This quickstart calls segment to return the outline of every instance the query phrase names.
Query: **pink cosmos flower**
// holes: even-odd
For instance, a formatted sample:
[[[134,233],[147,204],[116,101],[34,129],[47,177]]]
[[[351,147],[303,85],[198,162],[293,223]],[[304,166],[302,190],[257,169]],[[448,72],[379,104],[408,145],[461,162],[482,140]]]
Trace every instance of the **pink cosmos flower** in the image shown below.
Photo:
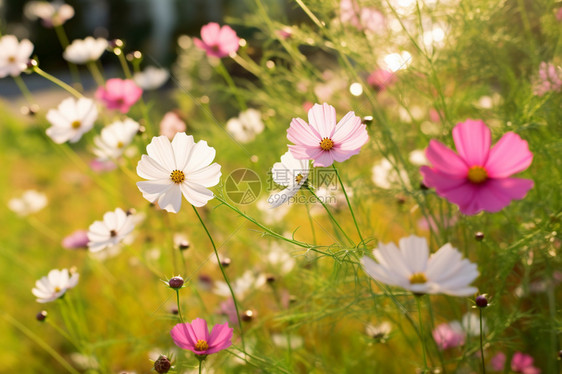
[[[394,73],[385,69],[377,69],[369,75],[366,82],[378,92],[384,91],[386,88],[396,82],[397,78]]]
[[[514,372],[518,373],[529,374],[540,374],[541,370],[533,366],[534,359],[529,355],[520,352],[516,352],[513,357],[511,363],[511,368]]]
[[[189,350],[200,356],[215,353],[231,346],[232,342],[233,329],[228,327],[228,323],[218,324],[213,327],[211,333],[208,332],[207,322],[204,319],[198,318],[189,323],[176,324],[170,332],[175,344],[180,348]]]
[[[87,249],[89,240],[87,235],[89,231],[83,230],[77,230],[72,233],[64,238],[62,242],[62,246],[66,249]]]
[[[506,355],[504,353],[500,352],[499,351],[490,361],[490,363],[493,371],[503,371],[504,369],[506,359]]]
[[[509,177],[528,168],[532,161],[534,155],[529,151],[527,142],[511,131],[507,133],[490,149],[491,139],[491,133],[482,120],[473,120],[469,119],[464,122],[457,124],[453,130],[453,138],[458,154],[436,140],[431,140],[425,154],[433,167],[423,166],[419,169],[423,175],[423,182],[426,186],[435,188],[438,195],[459,206],[461,213],[468,215],[473,215],[483,210],[490,212],[497,212],[509,204],[511,200],[522,199],[533,186],[533,181],[528,179],[513,178]]]
[[[160,131],[160,135],[164,135],[172,141],[177,132],[186,132],[186,125],[184,121],[179,117],[177,113],[173,112],[167,112],[164,116],[159,125]]]
[[[538,76],[534,78],[533,85],[533,93],[538,96],[542,96],[550,92],[562,92],[562,68],[558,67],[551,63],[547,63],[543,61],[539,66]]]
[[[96,98],[103,101],[108,109],[118,109],[123,113],[127,113],[132,105],[136,103],[140,98],[142,94],[142,89],[136,85],[134,81],[129,79],[125,80],[117,78],[113,78],[108,80],[105,85],[98,88],[95,94]]]
[[[365,125],[361,123],[361,119],[352,111],[348,112],[336,125],[336,112],[333,106],[324,103],[323,105],[315,104],[308,112],[309,125],[300,118],[293,118],[287,133],[288,140],[296,144],[288,146],[293,156],[297,159],[314,159],[313,165],[323,167],[332,165],[334,161],[342,162],[359,153],[362,146],[368,141],[369,137]]]
[[[202,27],[201,32],[201,39],[194,38],[194,44],[199,48],[206,51],[207,55],[220,58],[228,56],[229,54],[238,50],[240,38],[239,38],[234,30],[228,25],[221,27],[216,23],[212,22]]]
[[[455,323],[444,323],[439,325],[433,330],[432,334],[435,341],[437,345],[441,350],[445,350],[451,348],[457,347],[463,345],[465,341],[465,335],[460,324],[457,322]]]

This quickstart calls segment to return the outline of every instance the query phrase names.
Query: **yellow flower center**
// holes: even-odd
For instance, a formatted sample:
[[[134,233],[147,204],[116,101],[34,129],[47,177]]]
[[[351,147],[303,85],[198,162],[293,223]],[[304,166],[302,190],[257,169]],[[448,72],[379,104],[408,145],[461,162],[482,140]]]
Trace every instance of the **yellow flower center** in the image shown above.
[[[420,272],[419,273],[415,273],[410,276],[409,280],[410,284],[422,284],[427,283],[427,279],[424,273]]]
[[[196,344],[195,345],[194,349],[197,351],[205,351],[209,348],[208,343],[204,340],[198,340]]]
[[[76,129],[80,128],[81,124],[81,122],[77,120],[76,120],[71,123],[71,127],[74,129]]]
[[[468,177],[469,181],[473,183],[478,184],[482,183],[486,181],[488,177],[487,172],[482,166],[473,166],[469,169],[467,178]]]
[[[117,148],[119,148],[119,149],[123,147],[124,145],[124,143],[120,141],[117,143]]]
[[[55,293],[57,293],[61,291],[61,288],[57,286],[54,288]]]
[[[171,180],[175,183],[178,184],[182,183],[185,179],[185,173],[184,175],[183,171],[177,170],[173,170],[170,175]]]
[[[16,61],[16,60],[15,56],[10,56],[7,59],[9,64],[10,63],[15,63]]]
[[[112,237],[116,237],[117,235],[117,234],[116,230],[110,230],[110,236]]]
[[[299,173],[296,177],[295,180],[298,185],[302,180],[304,178],[302,174]]]
[[[333,142],[330,138],[323,138],[320,143],[320,146],[322,150],[327,151],[333,148],[334,143]]]

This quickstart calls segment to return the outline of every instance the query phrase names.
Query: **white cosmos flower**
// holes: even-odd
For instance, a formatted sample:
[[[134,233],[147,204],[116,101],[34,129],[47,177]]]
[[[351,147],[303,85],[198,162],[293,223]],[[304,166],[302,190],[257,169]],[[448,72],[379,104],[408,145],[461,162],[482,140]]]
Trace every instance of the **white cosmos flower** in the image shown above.
[[[448,243],[441,247],[437,252],[430,256],[426,238],[412,236],[400,239],[398,249],[394,243],[380,244],[373,252],[376,261],[366,256],[362,258],[361,263],[366,273],[376,280],[389,285],[398,286],[417,294],[434,294],[441,293],[453,296],[468,296],[477,292],[477,288],[468,286],[479,274],[476,264],[472,263],[466,259],[462,259],[462,254]]]
[[[375,164],[372,169],[372,179],[374,184],[379,187],[385,189],[389,189],[398,186],[401,178],[404,182],[404,183],[409,184],[409,179],[407,174],[405,170],[401,170],[398,174],[391,162],[387,159],[382,159],[379,163]]]
[[[47,276],[42,277],[40,280],[36,281],[36,287],[32,289],[32,293],[37,297],[37,302],[42,303],[51,302],[64,295],[66,291],[76,286],[78,282],[79,276],[78,272],[71,275],[68,269],[57,270],[59,269],[54,269],[49,272]]]
[[[232,289],[237,299],[242,299],[251,291],[259,288],[265,284],[266,280],[265,275],[261,274],[256,275],[253,271],[248,270],[240,277],[231,282]],[[215,289],[212,291],[217,295],[225,297],[231,297],[230,289],[226,283],[221,281],[215,281]]]
[[[75,64],[84,64],[91,61],[97,61],[108,47],[108,40],[101,38],[86,37],[85,39],[78,39],[73,41],[65,50],[63,54],[64,59]]]
[[[45,194],[38,192],[34,190],[26,190],[20,198],[13,198],[8,201],[8,206],[10,210],[17,214],[21,216],[26,216],[41,210],[47,205],[48,200]]]
[[[0,79],[9,75],[13,77],[18,76],[25,70],[27,69],[27,65],[34,48],[33,44],[29,40],[25,39],[20,42],[17,39],[14,35],[7,35],[0,38]]]
[[[60,144],[67,141],[74,143],[81,139],[83,134],[90,130],[93,126],[98,116],[98,111],[93,100],[85,98],[81,98],[77,100],[73,98],[67,98],[62,101],[56,109],[50,109],[47,114],[46,117],[52,126],[46,130],[47,135],[56,143]]]
[[[75,13],[73,7],[63,2],[55,1],[57,2],[50,3],[46,1],[32,1],[27,3],[24,9],[25,16],[31,20],[40,19],[43,21],[44,26],[49,27],[63,25],[65,22],[73,17]]]
[[[277,207],[289,201],[289,199],[297,193],[299,189],[303,186],[307,179],[309,174],[309,160],[301,160],[295,159],[290,151],[287,151],[281,158],[281,162],[275,163],[271,171],[273,180],[277,184],[288,187],[283,190],[271,195],[268,200],[272,208]]]
[[[238,141],[242,143],[246,143],[251,141],[264,130],[264,125],[261,118],[261,113],[255,109],[251,108],[240,113],[238,117],[232,118],[227,122],[226,127],[227,131]]]
[[[166,69],[153,67],[154,66],[148,66],[145,70],[141,72],[135,73],[133,78],[136,83],[140,87],[144,90],[154,90],[159,88],[166,83],[169,77],[169,73]]]
[[[154,137],[147,147],[147,155],[143,155],[137,166],[137,174],[148,181],[137,182],[137,186],[142,193],[144,198],[153,203],[157,201],[160,208],[170,212],[177,213],[181,207],[182,193],[188,202],[197,207],[205,206],[215,195],[208,189],[219,183],[221,174],[220,170],[221,166],[216,163],[212,163],[215,157],[216,151],[203,140],[195,143],[193,137],[182,132],[176,134],[172,142],[165,136]]]
[[[114,159],[116,159],[121,156],[124,150],[132,141],[139,129],[140,125],[135,121],[129,118],[124,119],[126,120],[114,122],[102,130],[100,135],[94,138],[95,147],[93,151],[98,158],[103,161]]]
[[[289,254],[285,249],[281,247],[278,243],[274,242],[271,247],[269,252],[266,256],[267,262],[278,272],[282,275],[289,273],[294,267],[296,263],[294,257]]]
[[[126,213],[118,207],[115,211],[105,213],[103,217],[103,221],[96,221],[90,225],[88,233],[88,247],[91,252],[97,252],[102,250],[105,248],[111,248],[119,244],[131,233],[135,226],[135,220],[133,216]]]

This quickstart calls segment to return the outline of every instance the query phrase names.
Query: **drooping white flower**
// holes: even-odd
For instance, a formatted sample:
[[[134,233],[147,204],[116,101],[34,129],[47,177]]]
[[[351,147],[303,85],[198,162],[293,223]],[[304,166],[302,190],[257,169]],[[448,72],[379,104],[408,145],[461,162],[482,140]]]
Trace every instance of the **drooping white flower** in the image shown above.
[[[216,163],[212,163],[215,157],[216,151],[203,140],[195,143],[193,137],[182,132],[176,134],[172,142],[165,136],[154,137],[147,147],[147,155],[143,155],[137,166],[137,174],[148,181],[137,182],[137,186],[142,193],[144,198],[153,203],[157,201],[160,208],[170,212],[176,213],[181,209],[182,193],[188,202],[197,207],[205,206],[215,195],[208,189],[219,183],[221,174],[220,170],[221,166]]]
[[[45,303],[53,301],[63,296],[66,292],[68,290],[76,286],[79,279],[79,273],[70,273],[68,269],[57,270],[59,269],[54,269],[49,272],[47,276],[42,277],[40,280],[36,281],[36,287],[32,289],[32,293],[37,297],[37,302],[41,303]]]
[[[96,221],[89,226],[88,237],[89,240],[88,247],[91,252],[97,252],[107,248],[111,249],[113,247],[119,244],[131,233],[135,226],[134,217],[125,213],[122,209],[118,208],[114,211],[105,213],[103,217],[103,221]]]
[[[93,100],[85,98],[76,99],[72,98],[67,98],[62,101],[56,109],[50,109],[47,114],[46,117],[52,126],[46,130],[47,135],[56,143],[59,144],[66,142],[74,143],[81,139],[83,134],[90,130],[93,126],[98,116],[98,111]]]
[[[251,141],[264,130],[264,125],[261,118],[261,114],[257,109],[250,108],[240,113],[238,117],[232,118],[227,122],[226,127],[227,131],[238,141],[242,143],[246,143]]]
[[[73,41],[65,50],[63,54],[64,59],[75,64],[84,64],[91,61],[97,61],[108,47],[108,40],[101,38],[86,37],[85,39],[78,39]]]
[[[116,159],[122,155],[124,150],[132,141],[139,129],[140,125],[135,121],[129,118],[124,119],[126,120],[114,122],[102,130],[100,135],[94,138],[95,147],[93,151],[98,158],[103,161]]]
[[[152,66],[148,66],[145,70],[141,72],[135,73],[133,78],[136,84],[144,90],[154,90],[159,88],[166,83],[169,77],[169,72],[165,69]]]
[[[39,192],[34,190],[26,190],[20,198],[13,198],[8,201],[8,206],[10,210],[17,214],[21,216],[26,216],[33,213],[37,212],[42,209],[47,205],[48,200],[45,194]]]
[[[268,200],[272,208],[277,207],[289,201],[290,198],[293,197],[304,184],[308,178],[310,165],[310,160],[301,160],[295,159],[290,151],[287,151],[281,158],[281,162],[275,163],[271,171],[273,180],[277,184],[288,187],[281,191],[272,194]]]
[[[409,183],[409,179],[407,174],[405,170],[400,170],[398,174],[391,162],[387,159],[382,159],[379,163],[375,164],[372,169],[372,179],[374,184],[379,187],[384,189],[388,189],[396,187],[400,184],[400,178],[407,184]]]
[[[476,264],[472,263],[466,259],[462,259],[462,254],[448,243],[441,247],[437,252],[430,256],[426,238],[412,236],[399,240],[399,249],[394,243],[380,244],[373,252],[376,262],[369,257],[364,256],[361,261],[364,271],[376,280],[389,285],[398,286],[417,294],[435,294],[440,293],[455,296],[468,296],[477,292],[477,288],[469,286],[471,282],[479,275]]]
[[[57,1],[50,3],[46,1],[32,1],[27,3],[24,9],[24,13],[27,18],[31,20],[41,19],[44,26],[47,27],[59,26],[63,24],[74,16],[75,12],[73,7],[61,1]]]
[[[25,70],[27,69],[27,65],[34,48],[33,44],[29,40],[25,39],[19,42],[14,35],[6,35],[0,38],[0,79],[9,75],[13,77],[18,76]]]
[[[259,288],[265,284],[266,280],[265,275],[261,274],[255,274],[252,270],[247,270],[241,277],[231,281],[231,285],[236,298],[242,299],[251,291]],[[215,287],[213,291],[217,295],[225,297],[231,297],[230,289],[226,283],[221,281],[215,281]]]

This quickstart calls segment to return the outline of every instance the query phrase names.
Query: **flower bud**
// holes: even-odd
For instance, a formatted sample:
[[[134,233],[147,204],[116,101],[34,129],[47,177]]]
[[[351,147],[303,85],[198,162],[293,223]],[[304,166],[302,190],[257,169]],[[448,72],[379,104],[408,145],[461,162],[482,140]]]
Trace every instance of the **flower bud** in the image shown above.
[[[180,242],[178,246],[180,250],[184,251],[190,248],[190,243],[186,240],[184,240]]]
[[[482,241],[484,238],[484,233],[479,231],[475,233],[474,236],[477,241]]]
[[[254,311],[250,309],[247,310],[243,312],[241,317],[242,321],[249,322],[250,322],[256,317],[257,313]]]
[[[182,277],[180,276],[174,276],[176,277],[172,277],[168,282],[169,287],[175,289],[180,289],[184,285],[184,281]]]
[[[223,259],[221,259],[221,265],[224,267],[228,267],[231,263],[231,259],[227,257]]]
[[[480,308],[484,308],[488,306],[488,302],[486,293],[481,295],[478,295],[475,300],[476,305]]]
[[[158,374],[168,373],[168,372],[171,368],[172,367],[171,362],[168,357],[164,356],[165,355],[160,355],[156,361],[154,363],[154,369]]]
[[[47,311],[43,310],[38,313],[37,312],[36,318],[38,321],[43,322],[47,317]]]

